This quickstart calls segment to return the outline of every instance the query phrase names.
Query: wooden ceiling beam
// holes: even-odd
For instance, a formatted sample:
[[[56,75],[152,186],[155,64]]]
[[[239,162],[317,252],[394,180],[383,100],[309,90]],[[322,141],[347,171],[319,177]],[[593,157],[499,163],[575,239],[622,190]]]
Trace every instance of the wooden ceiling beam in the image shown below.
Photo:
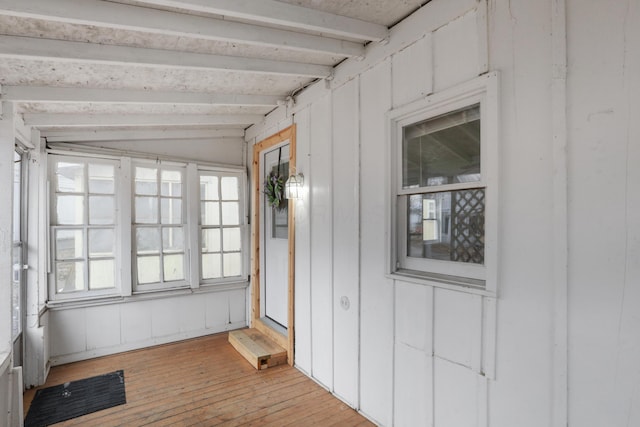
[[[205,54],[176,51],[88,43],[3,35],[0,39],[0,58],[10,58],[44,60],[87,63],[102,63],[115,65],[194,69],[201,69],[239,73],[246,73],[299,76],[311,78],[326,78],[332,75],[332,67],[321,65],[263,59]]]
[[[234,0],[138,0],[142,3],[157,6],[171,7],[232,17],[260,23],[273,24],[310,31],[320,32],[324,34],[366,41],[380,41],[388,37],[388,28],[382,25],[299,6],[272,0],[246,0],[242,1]]]
[[[244,130],[239,128],[219,129],[183,129],[165,128],[163,129],[124,129],[114,130],[108,129],[76,130],[51,130],[42,132],[41,135],[46,138],[48,142],[94,142],[117,141],[140,140],[177,140],[200,139],[233,138],[244,138]]]
[[[148,104],[201,105],[240,106],[255,106],[274,107],[283,102],[285,97],[269,95],[223,94],[196,92],[162,91],[114,89],[78,88],[60,87],[32,86],[8,86],[4,85],[1,90],[0,98],[5,101],[47,103],[82,103],[105,104]]]
[[[265,116],[258,114],[236,114],[218,115],[196,114],[89,114],[43,113],[24,113],[23,116],[25,125],[35,127],[40,129],[68,127],[95,127],[156,126],[229,126],[244,127],[262,120]]]
[[[297,32],[211,18],[104,1],[90,0],[0,0],[0,15],[13,16],[68,23],[183,37],[262,46],[274,48],[295,50],[349,57],[359,57],[364,55],[364,44]]]

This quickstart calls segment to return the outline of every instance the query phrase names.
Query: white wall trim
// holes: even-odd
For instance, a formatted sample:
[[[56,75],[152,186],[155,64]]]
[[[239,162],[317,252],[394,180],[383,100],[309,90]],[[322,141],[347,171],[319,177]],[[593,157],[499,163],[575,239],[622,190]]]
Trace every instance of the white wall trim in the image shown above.
[[[567,100],[567,63],[566,0],[551,0],[551,43],[552,53],[551,104],[552,149],[553,172],[552,181],[552,200],[553,254],[552,258],[553,278],[553,322],[552,413],[551,426],[556,427],[566,427],[568,423],[568,185]]]

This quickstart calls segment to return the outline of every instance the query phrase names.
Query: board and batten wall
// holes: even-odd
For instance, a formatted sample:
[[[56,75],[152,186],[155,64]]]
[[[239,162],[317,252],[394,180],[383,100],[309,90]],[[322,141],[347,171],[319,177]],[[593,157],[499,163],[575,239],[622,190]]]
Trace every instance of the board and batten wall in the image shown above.
[[[567,0],[567,26],[569,59],[567,92],[568,96],[569,176],[569,343],[569,417],[571,425],[591,427],[601,426],[624,427],[640,426],[640,27],[640,1],[610,2],[584,2],[577,0]]]
[[[305,198],[296,202],[296,366],[377,423],[386,426],[537,427],[541,426],[626,427],[640,425],[640,236],[640,125],[634,114],[640,109],[640,55],[639,0],[619,3],[614,8],[601,2],[501,0],[433,0],[392,29],[388,45],[369,44],[364,61],[348,60],[337,67],[333,81],[317,83],[297,95],[295,107],[276,109],[260,125],[247,130],[247,142],[254,143],[293,123],[297,123],[297,169],[305,175]],[[497,297],[395,280],[385,276],[387,233],[387,111],[469,80],[488,71],[499,72],[499,247]]]
[[[50,308],[47,313],[47,340],[50,344],[50,355],[47,359],[54,365],[211,334],[244,327],[247,323],[246,297],[247,291],[246,286],[223,286],[217,288],[214,284],[194,291],[189,289],[136,295],[105,303],[86,303],[78,307],[72,305]],[[242,138],[217,138],[212,140],[158,141],[127,141],[78,144],[93,148],[103,148],[171,157],[183,160],[191,159],[218,164],[242,165],[245,144]]]
[[[462,426],[486,426],[489,384],[494,373],[496,299],[490,296],[393,280],[385,276],[387,234],[386,229],[388,151],[386,113],[391,109],[471,79],[487,71],[487,26],[486,3],[473,0],[433,1],[392,29],[388,45],[370,46],[364,61],[347,61],[339,66],[331,83],[320,82],[298,95],[294,109],[279,108],[260,126],[247,130],[250,145],[295,122],[297,127],[297,169],[305,175],[305,196],[296,202],[295,335],[295,365],[353,407],[380,425],[413,426],[425,425]]]

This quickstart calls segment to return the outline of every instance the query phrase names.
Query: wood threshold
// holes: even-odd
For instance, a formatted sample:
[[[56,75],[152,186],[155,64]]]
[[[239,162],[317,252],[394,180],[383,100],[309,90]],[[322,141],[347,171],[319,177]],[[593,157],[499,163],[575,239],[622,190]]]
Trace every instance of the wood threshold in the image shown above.
[[[375,426],[362,416],[296,369],[286,364],[263,370],[256,370],[229,344],[227,332],[194,339],[53,367],[45,385],[26,391],[24,395],[25,416],[37,389],[124,369],[127,403],[58,424],[60,426],[84,426],[89,425],[112,426],[126,425],[181,426],[234,426],[249,425],[272,426],[336,425],[345,426]]]

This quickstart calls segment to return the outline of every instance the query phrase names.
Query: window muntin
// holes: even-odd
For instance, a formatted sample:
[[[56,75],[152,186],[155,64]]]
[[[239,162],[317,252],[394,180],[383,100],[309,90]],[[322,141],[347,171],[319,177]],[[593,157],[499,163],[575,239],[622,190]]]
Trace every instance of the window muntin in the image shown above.
[[[244,270],[242,252],[243,252],[242,213],[241,194],[242,196],[241,179],[240,174],[221,173],[203,170],[199,172],[200,194],[200,226],[201,278],[204,283],[213,283],[241,277]]]
[[[119,282],[116,278],[116,255],[115,251],[117,187],[116,162],[105,160],[62,158],[56,156],[52,162],[52,176],[53,186],[51,222],[52,250],[54,284],[53,299],[75,298],[84,296],[112,294],[119,291]]]
[[[184,203],[185,168],[158,165],[136,164],[133,169],[133,238],[135,269],[134,291],[186,286],[187,275],[186,262],[186,246],[184,237],[186,224],[184,210]]]

